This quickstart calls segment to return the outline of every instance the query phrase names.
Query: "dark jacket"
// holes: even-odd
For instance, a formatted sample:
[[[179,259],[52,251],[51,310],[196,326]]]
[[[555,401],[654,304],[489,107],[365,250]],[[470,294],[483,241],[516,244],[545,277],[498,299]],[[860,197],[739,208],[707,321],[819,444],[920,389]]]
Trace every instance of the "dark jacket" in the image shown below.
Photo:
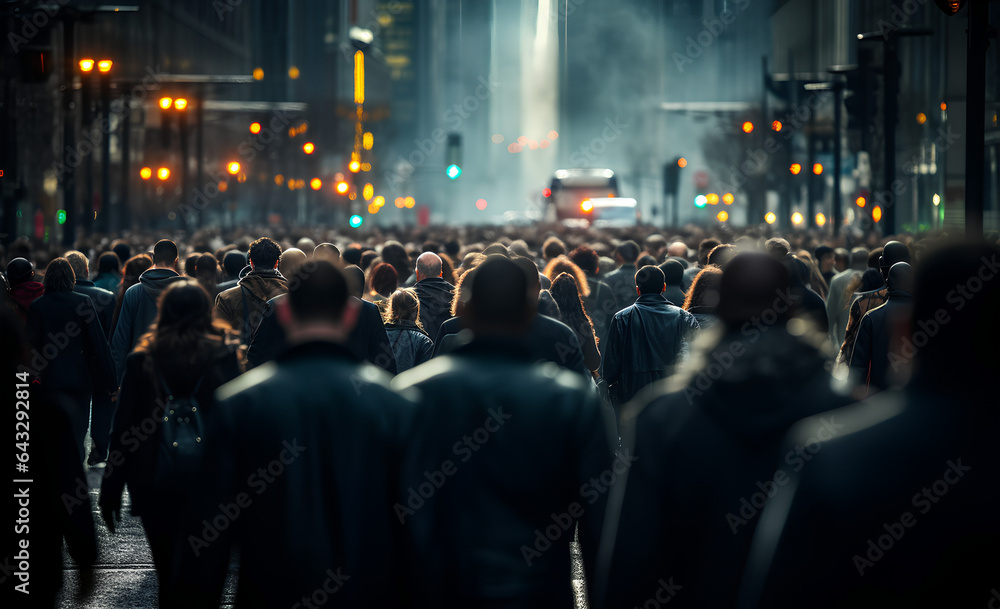
[[[357,299],[361,306],[357,322],[350,332],[346,346],[356,359],[367,361],[393,375],[397,372],[395,357],[384,328],[382,319],[377,306],[370,302]],[[262,314],[262,319],[253,338],[246,355],[248,369],[261,365],[278,357],[287,347],[287,343],[285,331],[278,321],[274,311],[280,300],[284,298],[284,293],[268,301]]]
[[[59,291],[46,294],[32,303],[28,311],[26,332],[33,349],[31,366],[38,374],[43,384],[53,390],[82,395],[108,395],[116,386],[115,372],[108,343],[102,330],[94,304],[88,296],[69,291]]]
[[[499,339],[477,339],[439,360],[403,373],[393,382],[396,389],[418,389],[419,403],[407,431],[396,514],[403,521],[406,546],[405,574],[416,607],[573,607],[569,546],[578,523],[585,568],[592,571],[607,492],[598,480],[613,477],[609,432],[595,393],[587,381],[549,364],[537,365],[532,354],[515,341]]]
[[[602,366],[602,376],[607,383],[612,404],[619,407],[633,397],[639,390],[655,381],[666,377],[679,360],[686,359],[693,331],[700,328],[694,315],[667,302],[661,294],[642,294],[635,303],[616,314],[612,321],[604,351]]]
[[[414,287],[420,303],[419,320],[422,326],[430,332],[435,332],[445,320],[451,317],[451,308],[454,292],[454,286],[440,277],[431,277],[417,281]]]
[[[21,320],[22,324],[26,322],[28,309],[33,301],[41,297],[44,293],[44,287],[42,283],[35,281],[26,281],[9,289],[8,294],[11,307]]]
[[[427,361],[433,356],[434,348],[433,341],[411,321],[403,321],[398,324],[391,323],[385,325],[385,330],[395,358],[397,372],[402,372]]]
[[[576,372],[588,378],[593,378],[584,361],[583,351],[576,333],[562,322],[543,315],[537,314],[525,334],[517,339],[533,356],[538,361],[549,361]],[[458,338],[462,327],[461,317],[455,317],[443,323],[438,334],[438,339],[435,343],[435,355],[448,353],[458,348],[464,342]]]
[[[116,293],[121,283],[122,275],[115,273],[99,273],[93,280],[94,285],[100,288]]]
[[[254,270],[241,279],[237,286],[218,293],[215,302],[215,316],[231,325],[233,329],[239,332],[243,344],[249,345],[262,317],[266,303],[274,297],[287,292],[287,281],[278,271],[271,269],[266,270]]]
[[[891,387],[895,378],[905,371],[898,369],[898,362],[904,362],[910,359],[900,352],[901,345],[891,343],[907,325],[911,315],[913,304],[913,298],[909,293],[890,289],[887,302],[867,312],[862,319],[858,330],[850,363],[850,367],[858,372],[860,382],[868,387],[869,394]]]
[[[294,346],[273,361],[220,388],[208,446],[214,483],[208,506],[246,496],[251,503],[215,543],[239,547],[239,571],[235,607],[290,607],[321,589],[334,596],[336,606],[397,606],[395,532],[400,524],[393,511],[398,455],[399,422],[412,405],[388,387],[388,375],[353,358],[347,350],[333,343],[313,342]],[[272,475],[255,474],[262,465],[280,473]]]
[[[151,268],[141,274],[138,284],[131,286],[124,294],[117,322],[113,331],[111,350],[117,372],[117,377],[119,384],[125,371],[125,360],[140,338],[149,330],[149,326],[155,321],[158,311],[158,299],[163,290],[171,283],[182,279],[176,272],[170,269]]]
[[[547,288],[539,291],[538,306],[537,313],[557,320],[562,321],[562,314],[560,308],[551,295]]]
[[[637,297],[635,279],[635,275],[637,271],[635,264],[623,264],[617,269],[608,273],[604,278],[604,282],[610,287],[615,300],[616,312],[621,310],[635,302]]]
[[[682,586],[668,607],[736,607],[736,591],[765,498],[788,490],[779,486],[795,468],[800,468],[805,460],[794,451],[781,453],[776,477],[775,459],[787,428],[801,418],[848,403],[848,399],[834,395],[822,352],[778,328],[725,335],[702,358],[706,366],[677,373],[679,377],[653,385],[624,409],[622,426],[623,446],[632,446],[636,460],[623,489],[624,503],[620,518],[607,530],[617,530],[610,576],[608,608],[640,607],[661,585],[660,580]]]
[[[112,335],[112,330],[111,323],[116,303],[116,298],[114,293],[108,290],[98,287],[91,281],[78,279],[73,290],[73,291],[90,297],[93,302],[99,318],[103,333],[110,342]]]
[[[590,290],[590,294],[582,298],[585,309],[593,322],[596,335],[601,342],[605,339],[610,322],[617,310],[616,300],[609,286],[604,282],[595,277],[588,276],[587,280]]]
[[[683,306],[686,296],[685,291],[678,285],[673,285],[667,284],[664,293],[664,297],[673,304],[680,307]]]

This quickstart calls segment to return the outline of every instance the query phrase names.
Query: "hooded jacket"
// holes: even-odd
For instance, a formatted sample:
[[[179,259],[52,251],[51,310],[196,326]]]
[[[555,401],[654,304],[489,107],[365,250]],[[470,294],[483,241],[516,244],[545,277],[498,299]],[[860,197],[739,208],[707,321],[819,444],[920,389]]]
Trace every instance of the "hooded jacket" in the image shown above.
[[[451,317],[451,308],[454,292],[454,286],[440,277],[428,277],[417,282],[414,287],[420,303],[419,319],[423,327],[429,332],[436,333],[443,322]]]
[[[173,269],[151,268],[141,274],[138,283],[127,290],[124,295],[122,305],[112,338],[111,349],[119,385],[125,370],[125,361],[128,354],[135,346],[141,336],[147,332],[150,325],[155,321],[158,311],[158,300],[160,295],[171,283],[182,279]]]
[[[28,309],[33,301],[41,297],[44,293],[44,288],[42,283],[35,281],[27,281],[10,288],[8,292],[11,300],[12,309],[16,312],[21,320],[22,324],[26,322]]]
[[[219,293],[215,302],[215,316],[227,322],[240,333],[242,343],[248,346],[262,318],[265,306],[268,300],[287,292],[287,281],[278,271],[271,269],[265,270],[259,269],[251,272],[238,281],[237,286]]]
[[[434,350],[433,341],[411,321],[402,321],[398,323],[390,323],[385,325],[385,330],[394,355],[398,372],[402,372],[428,361],[433,356]]]
[[[634,304],[617,313],[612,320],[607,339],[602,366],[602,375],[608,385],[612,405],[620,406],[633,397],[643,387],[667,376],[674,364],[687,356],[691,334],[700,327],[696,318],[688,312],[667,302],[661,294],[641,294]]]

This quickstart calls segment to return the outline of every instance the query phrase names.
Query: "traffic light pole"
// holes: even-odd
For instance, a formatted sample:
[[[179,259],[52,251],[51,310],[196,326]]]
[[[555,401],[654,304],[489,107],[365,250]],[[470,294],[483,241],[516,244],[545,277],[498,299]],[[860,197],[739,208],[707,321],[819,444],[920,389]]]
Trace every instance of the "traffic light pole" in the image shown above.
[[[966,236],[971,239],[981,239],[983,234],[984,185],[985,177],[984,172],[986,68],[986,51],[989,40],[989,13],[987,1],[975,1],[968,3],[968,27],[967,72],[965,210]]]

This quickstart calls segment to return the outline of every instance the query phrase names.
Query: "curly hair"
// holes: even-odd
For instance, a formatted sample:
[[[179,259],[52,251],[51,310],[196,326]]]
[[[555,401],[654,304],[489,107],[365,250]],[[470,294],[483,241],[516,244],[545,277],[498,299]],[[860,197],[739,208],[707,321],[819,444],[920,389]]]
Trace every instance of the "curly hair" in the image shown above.
[[[558,306],[563,322],[576,332],[579,337],[585,337],[589,334],[593,336],[596,344],[597,339],[591,318],[587,313],[580,294],[578,281],[571,274],[562,272],[553,279],[549,291]]]
[[[560,255],[549,261],[542,273],[552,281],[560,274],[565,273],[572,275],[576,282],[580,295],[584,297],[589,296],[590,292],[590,288],[584,271],[568,257],[564,255]]]
[[[689,311],[694,307],[705,307],[713,309],[717,307],[719,302],[719,292],[723,273],[720,267],[713,265],[708,265],[697,274],[688,291],[682,308]]]

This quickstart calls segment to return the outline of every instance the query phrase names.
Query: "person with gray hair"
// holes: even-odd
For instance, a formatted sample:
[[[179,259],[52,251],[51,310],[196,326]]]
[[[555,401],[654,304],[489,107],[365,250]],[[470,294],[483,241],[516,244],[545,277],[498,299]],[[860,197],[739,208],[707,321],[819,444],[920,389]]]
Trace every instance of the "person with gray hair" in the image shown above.
[[[416,260],[416,277],[417,281],[414,287],[420,303],[419,322],[428,334],[436,335],[442,323],[451,317],[451,306],[454,295],[454,286],[442,278],[442,260],[438,255],[432,252],[424,252]]]
[[[109,341],[111,337],[111,322],[116,303],[116,298],[113,292],[96,286],[94,282],[89,280],[89,259],[82,253],[73,249],[64,255],[73,269],[76,276],[76,281],[73,291],[90,297],[94,304],[97,311],[102,330]]]

